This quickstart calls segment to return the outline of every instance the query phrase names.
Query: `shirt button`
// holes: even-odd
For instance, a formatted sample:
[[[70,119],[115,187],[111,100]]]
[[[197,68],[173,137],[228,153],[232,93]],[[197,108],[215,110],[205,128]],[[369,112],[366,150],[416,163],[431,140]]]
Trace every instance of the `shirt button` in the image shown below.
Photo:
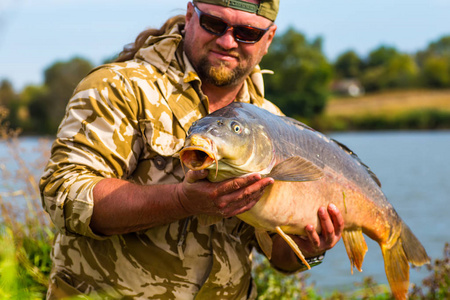
[[[156,156],[153,160],[156,168],[159,170],[164,170],[167,164],[165,158],[161,156]]]

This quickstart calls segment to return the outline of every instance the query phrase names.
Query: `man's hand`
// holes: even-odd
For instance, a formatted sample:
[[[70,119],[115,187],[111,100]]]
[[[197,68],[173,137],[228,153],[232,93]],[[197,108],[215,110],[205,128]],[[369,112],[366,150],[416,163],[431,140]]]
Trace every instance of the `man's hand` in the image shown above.
[[[334,204],[330,204],[328,208],[322,207],[318,209],[318,215],[322,229],[321,234],[317,234],[316,230],[313,225],[307,225],[305,228],[307,235],[306,237],[294,235],[290,235],[298,245],[303,254],[307,258],[316,257],[322,254],[326,251],[334,247],[340,239],[344,228],[344,220],[342,215]],[[301,266],[295,254],[285,241],[278,235],[273,236],[273,243],[272,262],[277,268],[289,272],[298,270]]]
[[[330,204],[327,208],[323,207],[319,208],[318,214],[322,230],[320,236],[316,231],[313,225],[306,225],[305,230],[308,237],[298,236],[293,236],[294,240],[298,245],[305,257],[315,257],[334,247],[340,239],[344,226],[343,216],[334,204]]]
[[[262,179],[260,174],[251,174],[247,176],[227,180],[222,182],[214,183],[207,181],[208,170],[194,171],[190,170],[186,174],[184,181],[177,187],[177,195],[180,203],[187,212],[191,214],[204,214],[226,218],[231,217],[244,212],[252,208],[259,200],[263,194],[265,188],[275,181],[271,178],[266,178]]]

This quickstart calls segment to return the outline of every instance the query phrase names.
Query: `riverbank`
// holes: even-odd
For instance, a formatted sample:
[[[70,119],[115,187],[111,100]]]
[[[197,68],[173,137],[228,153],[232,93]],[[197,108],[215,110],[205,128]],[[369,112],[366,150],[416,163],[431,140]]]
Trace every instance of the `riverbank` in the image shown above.
[[[334,98],[330,99],[323,114],[310,120],[305,120],[309,125],[319,130],[324,131],[373,130],[421,130],[450,129],[450,89],[444,90],[406,90],[390,91],[371,94],[356,98],[352,97]]]

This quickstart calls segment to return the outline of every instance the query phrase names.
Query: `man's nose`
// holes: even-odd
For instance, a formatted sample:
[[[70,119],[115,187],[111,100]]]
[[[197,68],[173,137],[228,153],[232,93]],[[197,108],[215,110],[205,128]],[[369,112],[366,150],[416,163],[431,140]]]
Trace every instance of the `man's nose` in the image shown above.
[[[224,49],[226,50],[233,49],[238,47],[238,43],[235,39],[233,35],[233,28],[229,28],[225,33],[225,34],[217,38],[216,42]]]

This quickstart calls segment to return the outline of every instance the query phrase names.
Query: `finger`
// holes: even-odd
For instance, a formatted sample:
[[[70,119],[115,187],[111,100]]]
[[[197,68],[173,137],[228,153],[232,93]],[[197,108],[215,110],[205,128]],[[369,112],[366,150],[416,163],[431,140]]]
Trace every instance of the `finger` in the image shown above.
[[[344,220],[343,216],[336,206],[334,204],[330,204],[328,207],[328,211],[332,219],[332,221],[334,225],[335,236],[340,237],[344,228]]]
[[[249,210],[255,206],[258,201],[259,200],[252,200],[244,206],[237,208],[230,213],[229,217],[241,214]]]
[[[305,228],[306,233],[309,241],[313,244],[316,249],[318,249],[320,246],[320,237],[316,231],[313,225],[307,225]]]
[[[256,182],[261,179],[261,175],[259,174],[251,174],[249,175],[244,177],[240,177],[232,179],[226,181],[218,188],[217,193],[220,195],[224,195],[233,193],[242,189]]]
[[[193,183],[200,180],[205,179],[208,175],[209,171],[205,169],[204,170],[200,170],[196,171],[190,170],[186,173],[186,181],[189,183]]]
[[[238,202],[247,202],[244,204],[246,204],[254,199],[256,201],[260,199],[264,192],[265,188],[274,183],[273,179],[269,178],[264,178],[266,179],[262,179],[250,184],[244,188],[235,191],[229,194],[229,197],[235,199],[237,203]]]
[[[233,215],[239,214],[244,212],[252,208],[260,199],[263,195],[266,187],[273,183],[273,179],[267,178],[258,181],[244,188],[234,192],[223,197],[228,200],[227,210]]]
[[[329,214],[326,208],[324,207],[320,207],[318,213],[320,221],[322,228],[322,236],[326,243],[329,244],[333,242],[335,233],[334,226]]]

